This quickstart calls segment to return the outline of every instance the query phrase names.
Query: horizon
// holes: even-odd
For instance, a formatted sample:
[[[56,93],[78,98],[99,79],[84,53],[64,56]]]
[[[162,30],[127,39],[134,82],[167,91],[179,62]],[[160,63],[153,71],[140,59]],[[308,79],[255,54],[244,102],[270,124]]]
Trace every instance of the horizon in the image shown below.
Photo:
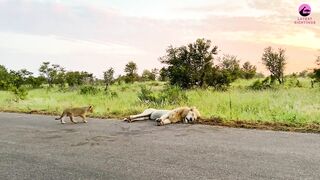
[[[212,2],[208,0],[174,0],[154,1],[140,0],[133,2],[128,0],[120,1],[113,0],[109,1],[96,0],[92,1],[81,0],[55,1],[36,0],[18,1],[0,0],[0,54],[1,64],[9,69],[16,70],[25,68],[37,75],[41,63],[45,61],[60,65],[71,71],[87,71],[100,78],[103,72],[112,66],[115,70],[116,75],[123,74],[124,66],[130,61],[137,63],[139,75],[145,69],[158,68],[164,66],[159,62],[158,58],[165,55],[165,51],[170,44],[175,47],[194,42],[197,38],[203,38],[211,40],[213,45],[218,46],[219,53],[217,57],[226,54],[235,55],[241,60],[241,64],[247,61],[257,66],[257,71],[266,74],[266,70],[262,64],[261,59],[264,48],[270,46],[275,49],[282,48],[286,50],[287,62],[286,74],[298,72],[315,67],[316,56],[320,54],[320,28],[318,24],[320,20],[320,1],[312,0],[308,2],[312,9],[310,16],[317,24],[297,24],[293,23],[300,17],[298,9],[303,2],[295,0],[275,1],[241,0],[234,3],[230,0],[222,2]]]

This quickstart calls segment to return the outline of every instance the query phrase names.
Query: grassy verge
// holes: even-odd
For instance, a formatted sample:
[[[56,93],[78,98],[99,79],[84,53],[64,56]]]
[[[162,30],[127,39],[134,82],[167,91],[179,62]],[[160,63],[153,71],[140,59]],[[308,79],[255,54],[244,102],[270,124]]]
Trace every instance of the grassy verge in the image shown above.
[[[309,88],[308,81],[301,80],[303,87],[284,87],[273,90],[255,91],[246,89],[251,82],[242,80],[234,83],[229,91],[225,92],[214,91],[207,89],[196,89],[187,91],[188,100],[178,105],[172,105],[156,106],[155,108],[171,109],[180,106],[196,106],[202,114],[204,119],[201,123],[237,127],[256,128],[282,130],[292,130],[312,132],[319,132],[320,116],[320,92],[319,88]],[[95,95],[80,95],[78,90],[72,91],[62,92],[57,89],[36,89],[29,92],[27,99],[19,102],[12,101],[13,96],[10,92],[0,91],[0,110],[5,111],[30,113],[30,112],[56,115],[61,113],[64,108],[89,105],[94,105],[95,110],[91,117],[108,118],[121,118],[129,115],[138,113],[153,106],[139,102],[137,95],[141,85],[146,85],[154,90],[159,92],[164,88],[163,83],[155,82],[149,82],[147,83],[137,83],[131,84],[113,85],[110,90],[117,93],[117,96],[113,96],[107,95],[102,92]]]

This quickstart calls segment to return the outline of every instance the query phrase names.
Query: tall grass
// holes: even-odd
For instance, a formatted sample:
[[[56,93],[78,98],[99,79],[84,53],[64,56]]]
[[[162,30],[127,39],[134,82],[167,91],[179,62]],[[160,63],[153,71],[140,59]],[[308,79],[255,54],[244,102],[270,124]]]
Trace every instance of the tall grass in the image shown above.
[[[219,117],[225,121],[236,120],[252,121],[281,122],[295,124],[320,123],[320,88],[310,88],[308,79],[300,79],[302,87],[292,87],[290,85],[268,90],[258,91],[251,90],[247,88],[254,80],[247,81],[245,80],[240,80],[233,83],[229,91],[222,92],[209,89],[195,89],[186,91],[187,100],[178,105],[167,103],[154,108],[172,109],[178,106],[196,106],[205,118]],[[152,91],[161,92],[166,87],[164,83],[158,82],[149,82],[145,83],[140,83],[113,85],[108,89],[113,92],[116,92],[117,96],[113,96],[104,92],[101,86],[101,91],[94,95],[86,95],[79,93],[79,90],[62,92],[57,89],[39,89],[31,90],[26,99],[18,102],[13,101],[14,96],[10,92],[0,91],[0,110],[8,110],[13,111],[28,112],[32,110],[41,110],[59,115],[64,108],[69,107],[92,105],[95,107],[93,116],[102,117],[124,117],[131,114],[134,114],[156,105],[141,102],[138,98],[139,93],[142,85],[150,87]]]

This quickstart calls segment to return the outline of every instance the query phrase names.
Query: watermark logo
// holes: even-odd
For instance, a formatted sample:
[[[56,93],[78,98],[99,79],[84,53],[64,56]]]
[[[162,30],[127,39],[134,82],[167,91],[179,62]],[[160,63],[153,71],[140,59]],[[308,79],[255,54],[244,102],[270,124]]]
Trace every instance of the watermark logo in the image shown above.
[[[294,24],[316,24],[316,22],[311,16],[310,18],[311,12],[311,6],[308,4],[302,4],[298,7],[298,11],[300,15],[294,22]]]
[[[299,9],[299,14],[304,17],[309,16],[311,13],[311,8],[309,4],[302,4],[301,6],[300,4],[298,11]]]

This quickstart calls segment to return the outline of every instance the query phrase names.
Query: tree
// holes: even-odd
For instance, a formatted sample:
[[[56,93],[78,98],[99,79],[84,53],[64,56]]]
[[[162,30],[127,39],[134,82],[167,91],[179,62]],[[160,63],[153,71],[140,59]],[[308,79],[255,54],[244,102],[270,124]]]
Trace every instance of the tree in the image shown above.
[[[311,84],[312,88],[314,85],[314,83],[319,83],[320,81],[320,56],[317,56],[316,60],[315,62],[317,67],[316,68],[315,67],[311,76],[312,79]]]
[[[33,76],[29,76],[26,80],[26,84],[31,85],[33,89],[34,88],[39,88],[42,84],[46,83],[46,79],[42,76],[35,77]]]
[[[66,83],[66,79],[65,76],[66,70],[62,67],[59,65],[54,64],[53,66],[52,64],[55,74],[56,72],[53,82],[54,84],[59,85],[60,88],[64,88]]]
[[[256,66],[251,65],[250,62],[249,63],[248,61],[244,63],[241,69],[243,78],[248,79],[249,79],[253,78],[256,74]]]
[[[305,78],[305,76],[306,78],[308,74],[308,70],[304,70],[300,72],[299,72],[298,76],[301,77]]]
[[[320,54],[318,57],[317,55],[316,61],[316,65],[319,66],[320,66]]]
[[[53,85],[54,84],[60,84],[60,86],[64,86],[65,82],[65,76],[64,78],[65,72],[64,68],[59,65],[55,64],[52,64],[50,67],[50,62],[43,62],[39,69],[40,75],[46,78],[47,82],[51,88]]]
[[[8,85],[9,81],[9,73],[5,66],[1,65],[0,66],[0,90],[5,90],[7,89],[9,84]]]
[[[158,78],[159,74],[159,69],[155,68],[154,68],[152,69],[151,70],[152,75],[153,74],[155,78],[153,79],[156,80]]]
[[[168,69],[164,67],[160,69],[159,76],[159,80],[162,81],[168,81],[169,80]]]
[[[163,68],[161,73],[163,74],[165,70],[169,78],[171,84],[179,86],[183,88],[189,88],[193,86],[199,86],[201,87],[205,85],[205,79],[207,72],[209,72],[213,66],[213,55],[216,55],[218,51],[218,47],[216,46],[211,47],[211,41],[203,39],[197,39],[195,43],[191,43],[186,46],[182,46],[177,48],[171,47],[170,45],[166,51],[166,55],[160,58],[160,61],[168,65],[166,69]]]
[[[32,77],[32,75],[33,73],[26,70],[26,69],[22,69],[18,71],[16,71],[10,70],[10,81],[11,87],[19,88],[23,85],[24,85],[28,84],[26,83],[28,78]]]
[[[207,72],[207,73],[205,77],[205,81],[208,86],[211,86],[218,90],[226,90],[229,86],[232,81],[232,78],[229,71],[225,69],[221,69],[221,66],[216,66],[212,68]]]
[[[107,90],[109,85],[111,85],[114,81],[114,70],[113,68],[109,68],[107,71],[103,72],[104,76],[105,90]]]
[[[10,75],[8,83],[9,83],[9,88],[8,88],[15,96],[15,101],[23,100],[27,97],[28,93],[28,91],[26,87],[23,85],[26,85],[27,79],[31,78],[32,76],[32,72],[30,72],[25,69],[20,69],[22,70],[16,71],[10,70]]]
[[[51,87],[53,83],[50,77],[50,76],[52,69],[49,67],[50,63],[51,62],[43,62],[39,69],[40,75],[41,75],[46,78],[47,82],[49,85]]]
[[[67,82],[69,86],[73,87],[77,85],[81,85],[82,83],[82,79],[81,75],[79,71],[68,71],[70,72],[66,72],[65,76],[66,82]]]
[[[156,78],[156,73],[148,70],[144,70],[141,77],[142,81],[154,81]]]
[[[170,84],[175,85],[177,85],[183,88],[189,88],[195,84],[192,81],[192,73],[190,59],[188,56],[188,51],[186,46],[184,46],[177,48],[173,48],[171,45],[167,50],[167,55],[159,59],[163,63],[164,63],[168,64],[167,71],[170,83]]]
[[[275,52],[271,47],[266,47],[262,56],[262,63],[264,64],[271,74],[271,81],[277,80],[280,83],[278,84],[282,84],[284,81],[284,71],[286,63],[285,50],[280,48],[279,47],[278,52]]]
[[[137,67],[136,63],[135,63],[132,61],[130,61],[127,65],[126,63],[125,69],[126,70],[124,70],[126,74],[125,76],[125,80],[128,84],[129,81],[131,83],[138,80],[139,79],[139,75],[137,73]]]
[[[80,86],[86,83],[93,81],[93,74],[83,71],[82,72],[76,71],[67,71],[69,72],[65,73],[65,79],[68,84],[68,85],[73,87],[76,86]]]
[[[225,73],[229,75],[231,81],[235,81],[237,79],[241,76],[240,64],[240,60],[238,60],[236,56],[230,55],[226,54],[228,55],[222,55],[224,56],[220,59],[221,63],[220,65],[221,69],[225,71]]]

